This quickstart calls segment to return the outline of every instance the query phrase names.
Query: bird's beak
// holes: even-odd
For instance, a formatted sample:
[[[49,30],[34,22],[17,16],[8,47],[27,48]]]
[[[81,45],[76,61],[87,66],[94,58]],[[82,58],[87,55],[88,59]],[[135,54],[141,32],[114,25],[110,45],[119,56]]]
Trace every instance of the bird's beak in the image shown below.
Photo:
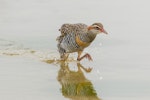
[[[106,30],[105,29],[101,29],[101,33],[102,32],[106,34],[108,34]]]

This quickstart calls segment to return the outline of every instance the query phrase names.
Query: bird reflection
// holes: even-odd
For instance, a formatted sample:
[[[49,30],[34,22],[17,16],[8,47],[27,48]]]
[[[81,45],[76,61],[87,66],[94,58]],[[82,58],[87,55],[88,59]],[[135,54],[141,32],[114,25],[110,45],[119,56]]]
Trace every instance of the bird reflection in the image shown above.
[[[75,63],[77,64],[77,71],[73,71],[69,69],[69,64],[65,62],[61,62],[60,65],[60,70],[58,72],[58,76],[57,78],[62,87],[61,86],[61,91],[64,97],[69,98],[71,100],[101,100],[97,95],[97,94],[91,82],[91,81],[88,80],[84,75],[83,71],[87,72],[91,72],[92,70],[92,68],[86,68],[79,63]]]

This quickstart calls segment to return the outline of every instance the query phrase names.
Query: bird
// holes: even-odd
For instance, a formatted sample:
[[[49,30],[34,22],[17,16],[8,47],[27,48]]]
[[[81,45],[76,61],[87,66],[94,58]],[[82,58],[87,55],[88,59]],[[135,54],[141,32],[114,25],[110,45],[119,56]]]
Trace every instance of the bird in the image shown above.
[[[82,59],[86,58],[91,61],[93,60],[90,54],[88,53],[84,54],[86,55],[81,56],[85,48],[86,48],[93,42],[97,35],[97,34],[102,33],[108,34],[107,31],[106,31],[101,23],[97,22],[98,23],[93,23],[93,24],[88,26],[88,25],[82,23],[78,23],[74,24],[66,23],[61,26],[59,30],[61,34],[60,33],[60,37],[59,35],[56,40],[58,41],[57,48],[58,46],[58,51],[60,55],[60,59],[65,61],[66,60],[67,60],[70,53],[74,53],[76,52],[78,53],[77,60],[77,61],[81,61]]]

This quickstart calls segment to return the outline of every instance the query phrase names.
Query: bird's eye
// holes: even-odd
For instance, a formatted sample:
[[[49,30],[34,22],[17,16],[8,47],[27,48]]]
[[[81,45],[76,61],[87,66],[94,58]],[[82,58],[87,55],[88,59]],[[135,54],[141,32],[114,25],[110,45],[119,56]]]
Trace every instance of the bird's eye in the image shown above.
[[[98,27],[94,27],[98,30],[101,28]]]

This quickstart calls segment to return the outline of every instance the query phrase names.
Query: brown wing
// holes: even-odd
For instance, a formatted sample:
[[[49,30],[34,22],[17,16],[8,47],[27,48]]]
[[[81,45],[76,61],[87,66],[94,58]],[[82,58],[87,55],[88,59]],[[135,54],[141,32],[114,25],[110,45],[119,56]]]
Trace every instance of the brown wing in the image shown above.
[[[87,27],[89,27],[87,25],[80,23],[76,23],[78,24],[63,24],[59,30],[61,33],[62,34],[58,37],[57,38],[56,40],[61,41],[62,40],[65,35],[66,37],[66,35],[71,33],[78,34],[86,33],[88,31]]]
[[[79,33],[83,33],[87,32],[87,25],[80,23],[76,24],[63,24],[60,29],[61,35],[66,35],[70,33],[79,34]]]

